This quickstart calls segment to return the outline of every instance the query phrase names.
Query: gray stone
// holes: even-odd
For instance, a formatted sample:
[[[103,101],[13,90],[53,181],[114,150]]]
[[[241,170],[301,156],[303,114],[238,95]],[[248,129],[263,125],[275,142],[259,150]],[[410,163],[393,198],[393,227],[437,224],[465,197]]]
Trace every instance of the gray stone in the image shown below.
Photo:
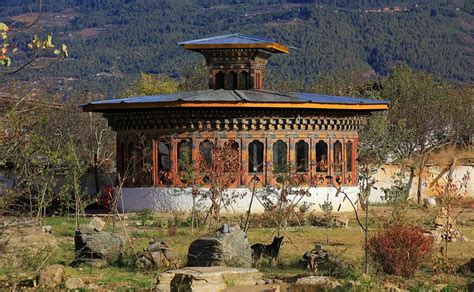
[[[301,278],[296,281],[296,285],[312,286],[312,289],[333,289],[339,286],[340,286],[340,284],[335,278],[323,276],[311,276],[307,277]]]
[[[436,199],[434,198],[424,198],[424,206],[429,207],[427,208],[435,207],[436,205]]]
[[[252,265],[251,250],[246,233],[240,230],[234,230],[234,231],[227,233],[216,232],[213,236],[199,239],[192,242],[188,250],[187,263],[188,266],[216,266],[239,267],[251,267]]]
[[[44,288],[56,288],[62,283],[64,275],[64,267],[61,265],[52,265],[43,269],[39,274],[38,279],[38,283],[39,287]]]
[[[181,269],[172,270],[159,274],[157,278],[157,283],[156,290],[160,292],[179,291],[206,292],[215,292],[222,291],[228,288],[228,283],[232,283],[233,286],[255,285],[258,280],[262,278],[262,274],[255,269],[250,269],[226,267],[189,267]]]
[[[323,245],[319,243],[317,244],[315,244],[315,249],[313,249],[317,252],[318,252],[322,251],[323,247]]]
[[[91,283],[87,285],[86,288],[88,290],[92,291],[96,291],[101,290],[100,286],[94,283]],[[106,289],[101,289],[104,290]]]
[[[76,259],[79,261],[92,261],[96,259],[100,260],[104,260],[110,263],[120,261],[122,257],[123,251],[122,239],[119,237],[108,232],[98,232],[94,230],[84,229],[85,230],[76,231],[75,240]]]
[[[349,219],[337,216],[336,215],[333,219],[333,226],[337,228],[346,228],[348,227]]]
[[[172,268],[173,269],[177,268],[178,262],[174,254],[166,243],[167,242],[162,241],[161,243],[155,242],[150,242],[149,247],[144,249],[144,251],[139,254],[136,263],[137,267],[144,269],[168,269]]]
[[[468,284],[468,288],[467,286],[469,292],[474,291],[474,282],[472,282]]]
[[[65,282],[65,288],[68,289],[80,289],[85,287],[85,285],[82,279],[80,278],[68,278]]]
[[[52,227],[50,226],[42,226],[42,232],[49,234],[52,234]]]
[[[221,232],[224,233],[229,233],[229,226],[227,224],[223,224]]]
[[[266,281],[262,279],[258,279],[260,280],[257,280],[256,285],[262,285],[266,284]]]
[[[472,273],[474,273],[474,258],[470,258],[472,259],[468,262],[462,265],[458,268],[458,272],[465,276],[469,276]]]
[[[80,259],[78,262],[82,264],[83,264],[99,269],[105,268],[109,265],[109,261],[105,259],[100,259],[96,258],[94,259]]]
[[[91,228],[97,231],[102,231],[105,227],[106,223],[101,219],[98,217],[93,217],[89,224]]]
[[[303,259],[307,269],[308,270],[313,273],[315,273],[320,269],[331,271],[332,275],[339,274],[344,274],[347,270],[349,268],[347,264],[336,256],[325,250],[324,250],[322,245],[317,244],[313,250],[307,252],[303,255]]]

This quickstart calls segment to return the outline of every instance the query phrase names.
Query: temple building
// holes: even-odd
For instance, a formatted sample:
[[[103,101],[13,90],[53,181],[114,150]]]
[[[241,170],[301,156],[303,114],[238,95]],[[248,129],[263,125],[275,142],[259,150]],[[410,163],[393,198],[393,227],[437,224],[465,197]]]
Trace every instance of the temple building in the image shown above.
[[[336,193],[334,186],[342,186],[348,195],[355,196],[358,191],[358,132],[371,112],[388,110],[388,101],[304,93],[275,92],[264,89],[264,68],[272,54],[289,54],[289,47],[270,39],[238,34],[233,34],[177,43],[185,49],[200,53],[205,56],[209,71],[209,90],[152,96],[143,96],[92,102],[82,107],[85,112],[102,112],[112,129],[117,133],[117,170],[121,177],[126,179],[121,208],[125,211],[135,211],[147,208],[164,211],[172,209],[190,209],[191,195],[176,195],[176,189],[186,187],[179,177],[171,178],[165,174],[171,172],[177,173],[182,167],[183,160],[194,161],[200,155],[209,160],[209,150],[212,145],[221,145],[226,141],[232,141],[239,153],[242,170],[240,177],[235,183],[234,190],[246,192],[252,178],[258,178],[262,184],[275,184],[277,170],[284,165],[294,165],[295,171],[306,176],[312,195],[307,201],[315,203],[314,207]],[[231,207],[237,212],[245,210],[249,205],[245,197]],[[341,212],[349,208],[347,201],[342,207]],[[206,178],[202,178],[204,187]],[[263,209],[256,206],[256,211]]]

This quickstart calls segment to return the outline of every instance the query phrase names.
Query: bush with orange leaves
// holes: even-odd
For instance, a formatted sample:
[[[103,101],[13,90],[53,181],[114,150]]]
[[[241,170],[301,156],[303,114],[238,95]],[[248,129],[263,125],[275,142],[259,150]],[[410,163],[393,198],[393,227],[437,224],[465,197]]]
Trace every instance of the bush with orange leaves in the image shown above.
[[[412,276],[424,261],[430,259],[434,249],[434,242],[432,237],[428,237],[423,234],[423,229],[414,226],[406,225],[389,225],[384,228],[376,232],[376,234],[370,237],[368,243],[368,253],[374,265],[388,274],[408,277]]]

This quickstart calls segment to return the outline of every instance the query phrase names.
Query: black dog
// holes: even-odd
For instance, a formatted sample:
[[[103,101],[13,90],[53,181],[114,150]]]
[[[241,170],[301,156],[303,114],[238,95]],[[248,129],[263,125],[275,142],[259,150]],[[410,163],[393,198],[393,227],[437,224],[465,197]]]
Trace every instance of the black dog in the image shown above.
[[[265,257],[269,259],[269,263],[271,268],[276,261],[276,260],[279,254],[280,248],[284,237],[280,237],[274,237],[273,241],[270,245],[266,245],[258,243],[251,245],[253,262],[255,267],[259,267],[262,257]]]

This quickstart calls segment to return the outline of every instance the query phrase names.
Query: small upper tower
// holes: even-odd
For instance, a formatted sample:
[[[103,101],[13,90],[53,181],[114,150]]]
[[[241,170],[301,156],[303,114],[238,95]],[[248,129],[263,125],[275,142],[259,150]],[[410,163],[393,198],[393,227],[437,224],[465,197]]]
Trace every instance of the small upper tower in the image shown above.
[[[238,90],[263,89],[263,69],[272,53],[289,53],[289,48],[270,39],[239,34],[233,34],[177,43],[186,49],[202,53],[206,58],[207,65],[209,66],[209,89],[215,89]]]

